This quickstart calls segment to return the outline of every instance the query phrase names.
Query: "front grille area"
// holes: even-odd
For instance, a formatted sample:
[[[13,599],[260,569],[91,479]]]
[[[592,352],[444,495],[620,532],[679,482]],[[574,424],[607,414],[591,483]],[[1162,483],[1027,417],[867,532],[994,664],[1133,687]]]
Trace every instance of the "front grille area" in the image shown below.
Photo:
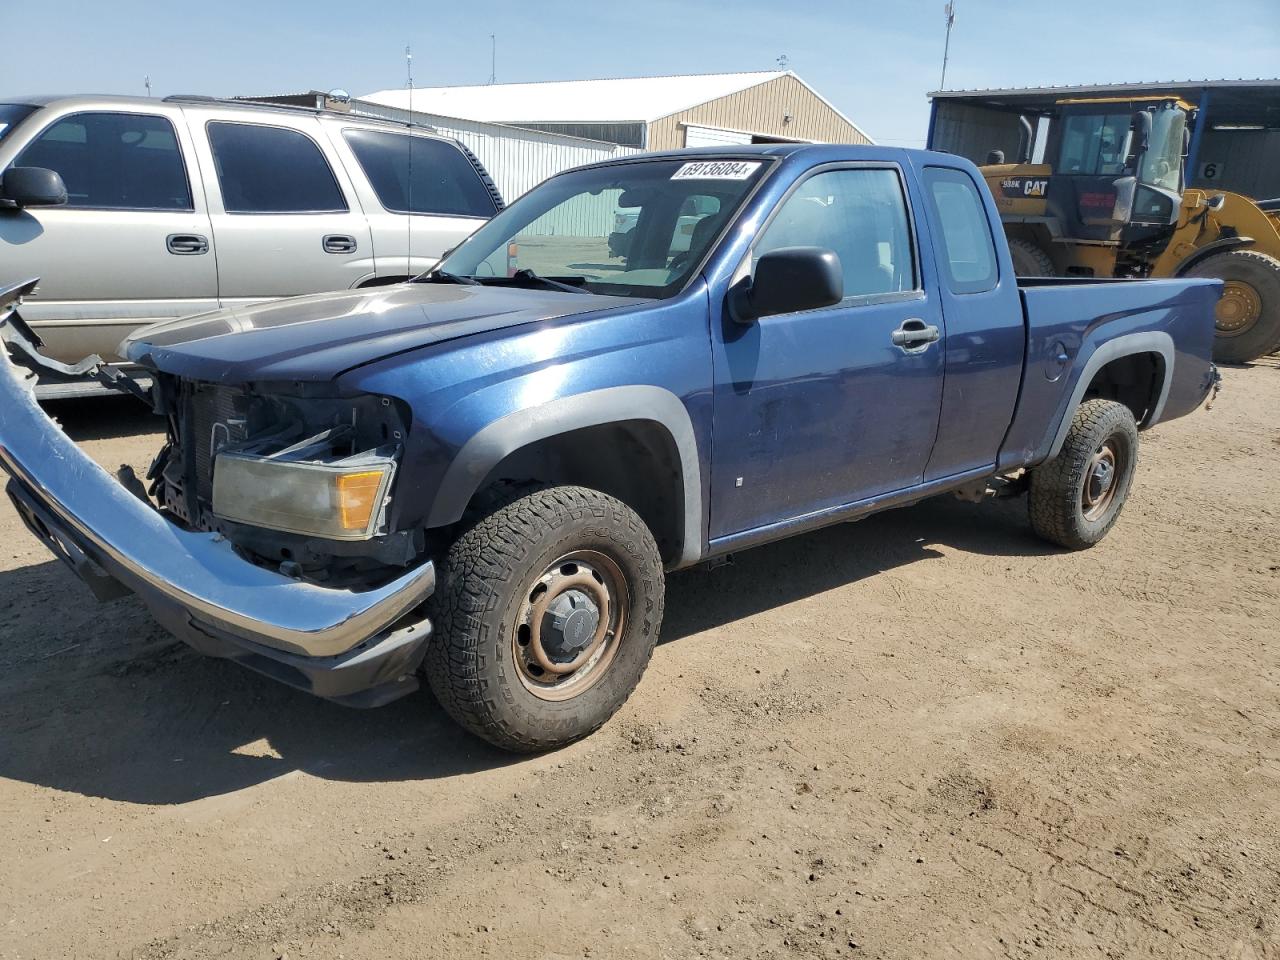
[[[206,507],[211,500],[214,462],[217,451],[227,445],[240,442],[247,438],[248,395],[242,390],[212,385],[194,384],[185,399],[184,422],[188,425],[184,439],[184,446],[188,461],[193,466],[194,474],[191,478],[197,497]]]

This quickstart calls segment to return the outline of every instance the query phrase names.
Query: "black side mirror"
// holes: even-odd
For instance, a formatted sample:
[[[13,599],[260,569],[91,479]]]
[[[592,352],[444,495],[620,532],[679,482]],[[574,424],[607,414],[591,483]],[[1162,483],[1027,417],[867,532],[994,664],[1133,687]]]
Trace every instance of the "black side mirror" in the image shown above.
[[[66,187],[59,173],[53,170],[37,167],[10,167],[0,177],[0,199],[7,201],[6,206],[18,207],[55,206],[67,203],[68,197]]]
[[[730,311],[737,323],[748,324],[763,316],[817,309],[839,303],[844,296],[842,268],[838,257],[832,250],[816,247],[800,246],[777,249],[763,255],[757,262],[753,276],[734,287],[730,298]]]

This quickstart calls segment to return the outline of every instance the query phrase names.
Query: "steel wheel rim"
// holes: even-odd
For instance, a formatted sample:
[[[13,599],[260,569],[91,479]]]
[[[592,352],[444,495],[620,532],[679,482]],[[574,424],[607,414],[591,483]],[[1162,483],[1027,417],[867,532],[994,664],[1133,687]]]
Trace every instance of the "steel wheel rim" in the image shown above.
[[[1086,470],[1081,495],[1081,507],[1085,519],[1092,522],[1103,518],[1114,502],[1122,477],[1125,461],[1115,437],[1105,440],[1094,453]]]
[[[629,604],[629,591],[621,568],[605,554],[591,549],[566,554],[550,564],[529,584],[511,633],[512,659],[522,685],[533,695],[548,701],[564,701],[583,694],[604,676],[618,649]]]
[[[1252,285],[1238,280],[1229,280],[1224,283],[1223,293],[1215,308],[1215,324],[1217,335],[1224,337],[1232,337],[1242,335],[1252,329],[1257,323],[1262,311],[1261,297]]]

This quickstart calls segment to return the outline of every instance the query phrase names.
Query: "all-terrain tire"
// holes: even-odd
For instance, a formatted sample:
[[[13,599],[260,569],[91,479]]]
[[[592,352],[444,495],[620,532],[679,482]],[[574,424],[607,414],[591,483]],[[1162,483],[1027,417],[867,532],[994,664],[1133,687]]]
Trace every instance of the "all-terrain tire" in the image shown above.
[[[1137,461],[1139,440],[1133,413],[1124,405],[1110,400],[1094,399],[1082,403],[1075,413],[1061,452],[1031,472],[1028,506],[1032,526],[1039,537],[1072,550],[1084,549],[1098,543],[1116,522],[1131,487]],[[1114,464],[1111,483],[1103,490],[1097,472],[1100,452],[1105,448],[1111,450]]]
[[[1015,274],[1020,277],[1053,277],[1057,274],[1052,260],[1046,252],[1033,242],[1022,239],[1010,239],[1009,246]]]
[[[551,750],[587,736],[607,721],[628,698],[646,668],[659,633],[664,610],[664,578],[662,558],[651,532],[637,514],[621,501],[594,490],[575,486],[501,486],[481,498],[481,504],[466,520],[439,568],[436,592],[429,605],[434,631],[423,666],[426,679],[442,706],[461,726],[502,749],[525,753]],[[623,617],[612,654],[599,675],[582,691],[562,700],[547,700],[528,689],[527,667],[518,662],[520,619],[546,570],[576,551],[605,557],[625,582],[626,599],[616,604]]]
[[[1233,250],[1208,257],[1187,271],[1186,276],[1218,278],[1228,283],[1218,307],[1218,322],[1214,345],[1214,358],[1225,362],[1245,363],[1280,350],[1280,260],[1267,254],[1252,250]],[[1231,309],[1230,320],[1236,322],[1240,311],[1258,310],[1256,315],[1234,331],[1224,329],[1224,312]]]

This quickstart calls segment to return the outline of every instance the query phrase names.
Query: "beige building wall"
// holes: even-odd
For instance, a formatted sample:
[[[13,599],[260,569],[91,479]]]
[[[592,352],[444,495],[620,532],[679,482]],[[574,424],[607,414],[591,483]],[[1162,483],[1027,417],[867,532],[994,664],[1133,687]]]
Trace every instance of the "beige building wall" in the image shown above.
[[[794,76],[785,75],[750,88],[710,101],[690,109],[657,120],[649,125],[647,150],[659,150],[684,147],[684,124],[714,127],[795,140],[861,144],[871,142],[867,137]],[[783,122],[788,113],[793,119]]]

